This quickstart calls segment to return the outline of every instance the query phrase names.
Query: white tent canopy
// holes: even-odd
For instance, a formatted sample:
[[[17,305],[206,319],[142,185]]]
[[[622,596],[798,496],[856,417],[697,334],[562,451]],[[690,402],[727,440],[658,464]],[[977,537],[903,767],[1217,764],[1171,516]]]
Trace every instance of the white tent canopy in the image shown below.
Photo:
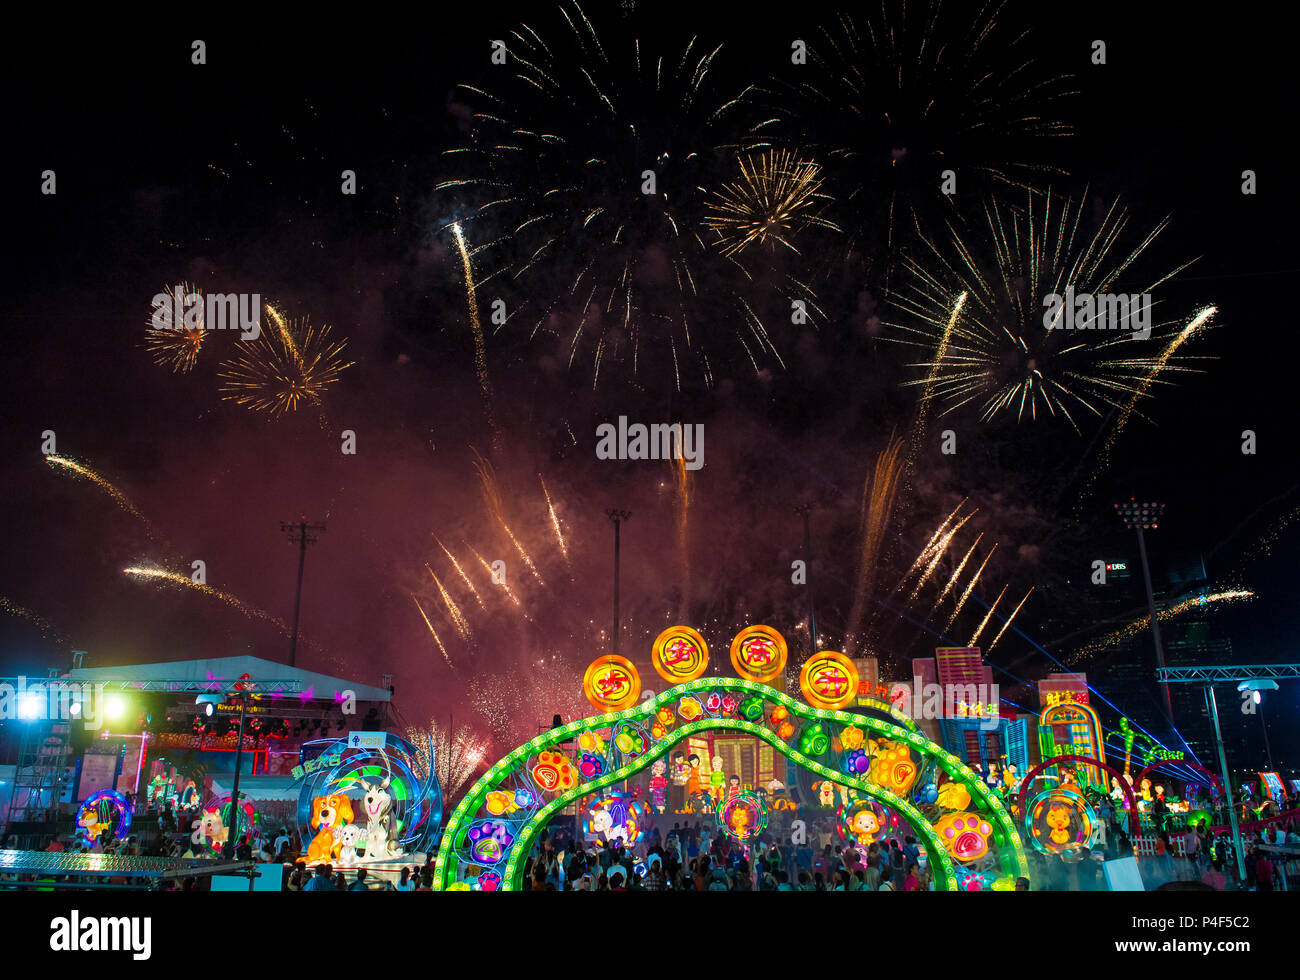
[[[172,681],[235,680],[247,673],[254,684],[261,678],[268,680],[301,680],[302,694],[288,697],[301,697],[305,700],[335,700],[350,690],[358,702],[388,702],[392,698],[388,689],[330,676],[247,655],[197,660],[176,661],[108,667],[76,668],[69,672],[68,679],[74,681]]]

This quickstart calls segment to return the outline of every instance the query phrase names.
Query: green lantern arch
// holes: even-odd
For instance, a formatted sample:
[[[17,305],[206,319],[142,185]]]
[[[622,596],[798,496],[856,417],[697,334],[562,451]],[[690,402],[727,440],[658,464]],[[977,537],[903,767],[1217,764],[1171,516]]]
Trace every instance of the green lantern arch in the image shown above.
[[[792,762],[889,807],[911,828],[925,852],[939,890],[958,890],[958,867],[963,864],[1001,875],[1029,876],[1021,835],[1004,804],[967,765],[913,729],[872,716],[813,708],[757,681],[705,677],[670,689],[629,709],[579,719],[530,740],[492,765],[461,800],[447,823],[435,863],[434,890],[463,890],[475,887],[512,891],[520,886],[525,860],[538,834],[555,815],[576,800],[616,784],[642,771],[688,736],[711,730],[735,731],[762,739]],[[939,806],[912,798],[923,784],[938,781],[941,773],[965,791],[945,793]],[[568,744],[585,738],[589,745],[604,742],[604,749],[574,756]],[[849,764],[857,751],[874,755],[868,773]],[[854,728],[862,737],[864,749],[844,749],[858,738],[845,730]],[[672,715],[672,724],[654,723],[661,712]],[[779,725],[771,715],[784,708]]]

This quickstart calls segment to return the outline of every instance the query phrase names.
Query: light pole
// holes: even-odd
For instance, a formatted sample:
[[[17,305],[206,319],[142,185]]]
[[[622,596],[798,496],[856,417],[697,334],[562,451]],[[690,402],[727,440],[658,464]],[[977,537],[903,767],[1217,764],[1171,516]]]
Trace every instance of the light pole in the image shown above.
[[[1165,504],[1149,502],[1137,503],[1134,497],[1128,503],[1113,505],[1125,526],[1136,531],[1149,611],[1151,626],[1155,647],[1157,669],[1161,670],[1166,667],[1144,537],[1144,529],[1157,529]],[[1161,682],[1161,687],[1166,716],[1171,726],[1174,726],[1171,695],[1167,683]]]
[[[239,797],[239,788],[247,698],[247,692],[242,690],[239,694],[240,702],[240,712],[235,760],[235,768],[232,788],[230,825],[222,855],[228,859],[234,858],[238,838],[240,806]]]
[[[1228,768],[1216,700],[1212,683],[1205,683],[1207,705],[1210,712],[1214,728],[1217,752],[1224,784],[1225,794],[1232,834],[1239,881],[1245,886],[1246,876],[1240,831],[1238,823],[1230,773]]]
[[[620,650],[620,630],[619,607],[620,577],[620,534],[621,522],[629,519],[631,515],[629,511],[614,509],[606,509],[606,515],[613,521],[615,530],[614,539],[613,615],[613,653],[618,654]]]
[[[300,605],[306,548],[309,543],[316,543],[316,533],[325,531],[326,525],[322,522],[307,522],[304,515],[296,524],[281,522],[281,532],[289,535],[289,543],[299,545],[300,554],[297,578],[295,605],[292,630],[289,667],[295,666],[299,626]]]

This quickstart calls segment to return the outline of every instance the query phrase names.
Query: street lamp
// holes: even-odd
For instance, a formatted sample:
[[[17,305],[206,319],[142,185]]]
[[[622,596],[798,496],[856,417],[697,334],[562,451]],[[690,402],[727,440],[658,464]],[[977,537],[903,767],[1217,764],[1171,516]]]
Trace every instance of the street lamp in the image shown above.
[[[1126,527],[1136,531],[1148,603],[1151,627],[1155,645],[1157,667],[1162,670],[1165,666],[1164,653],[1160,634],[1144,537],[1144,529],[1157,529],[1165,507],[1164,503],[1138,502],[1132,496],[1129,502],[1114,505],[1116,511]],[[1165,705],[1165,713],[1172,728],[1174,724],[1170,691],[1167,684],[1162,683],[1162,692]]]
[[[231,793],[230,822],[226,841],[223,847],[223,856],[228,860],[234,858],[239,832],[239,785],[242,761],[243,740],[248,692],[244,690],[231,692],[230,697],[239,695],[240,709],[233,782]],[[225,703],[228,697],[218,694],[201,694],[196,699],[196,704],[202,706],[207,717],[211,717],[217,704]]]
[[[1262,692],[1279,690],[1276,681],[1269,679],[1254,679],[1242,681],[1238,686],[1238,692],[1252,692],[1254,704],[1258,706],[1257,713],[1260,717],[1267,758],[1270,771],[1276,771],[1271,752],[1271,747],[1262,708]]]

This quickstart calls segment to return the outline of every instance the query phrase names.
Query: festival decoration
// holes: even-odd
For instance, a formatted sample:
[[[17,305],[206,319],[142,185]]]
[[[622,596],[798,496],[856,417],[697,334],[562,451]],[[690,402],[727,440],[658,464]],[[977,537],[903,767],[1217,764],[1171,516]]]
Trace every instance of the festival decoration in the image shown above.
[[[937,789],[935,799],[940,807],[950,810],[965,810],[970,804],[970,795],[965,786],[959,783],[949,781]]]
[[[662,759],[656,759],[651,766],[651,777],[649,781],[649,786],[652,805],[656,813],[664,814],[667,804],[667,791],[670,783],[666,777],[667,766]]]
[[[863,748],[865,735],[862,730],[854,726],[850,725],[841,730],[839,738],[843,749],[849,751]]]
[[[939,834],[948,853],[957,860],[966,863],[982,858],[989,852],[989,838],[992,833],[992,826],[984,816],[970,812],[960,812],[946,815],[935,822],[934,827]]]
[[[544,751],[539,754],[532,770],[532,777],[541,789],[548,792],[563,792],[573,787],[577,780],[577,774],[567,758],[558,752]]]
[[[595,838],[610,846],[618,844],[630,849],[643,838],[648,821],[645,804],[631,800],[626,794],[614,792],[597,798],[586,807],[586,813],[582,827],[584,835],[589,839]]]
[[[853,775],[862,775],[869,771],[871,764],[871,759],[863,749],[858,748],[848,752],[842,757],[842,767],[844,772]]]
[[[469,830],[467,836],[471,844],[471,854],[478,861],[484,864],[497,864],[504,858],[509,848],[514,843],[514,837],[507,823],[499,821],[485,821],[474,824]]]
[[[784,673],[788,653],[786,641],[780,632],[768,626],[756,625],[745,628],[739,632],[731,644],[730,655],[733,668],[740,677],[754,682],[767,683]]]
[[[800,736],[799,747],[801,752],[809,756],[821,756],[829,749],[830,741],[821,723],[814,723],[806,726]]]
[[[124,795],[113,789],[107,788],[93,793],[83,801],[77,812],[75,822],[79,839],[88,846],[94,844],[105,830],[111,830],[113,838],[119,840],[127,837],[134,815],[134,809]]]
[[[881,828],[875,839],[907,830],[915,835],[939,890],[957,890],[960,867],[996,875],[1028,876],[1021,835],[1005,804],[970,766],[897,719],[818,708],[753,681],[721,677],[701,678],[669,689],[626,709],[574,720],[539,734],[492,764],[463,797],[451,819],[434,864],[436,889],[457,885],[482,890],[479,878],[488,869],[501,874],[500,891],[520,888],[527,856],[544,827],[572,805],[591,820],[590,806],[601,799],[616,798],[631,806],[639,803],[635,774],[649,770],[651,781],[643,813],[662,804],[676,812],[722,812],[719,828],[740,839],[762,826],[766,802],[762,789],[745,790],[731,772],[700,758],[713,733],[727,737],[751,736],[814,775],[813,791],[822,795],[828,813],[841,804],[835,825],[845,834],[844,816],[855,819],[855,834],[869,835],[873,818]],[[484,823],[503,824],[513,840],[501,861],[490,866],[476,856],[468,829]],[[587,734],[605,739],[605,773],[585,783],[576,771],[581,759],[565,749]],[[971,802],[945,817],[927,804],[947,782],[963,785]],[[645,733],[645,751],[634,757],[621,753],[617,738],[626,723]],[[859,750],[872,764],[866,775],[843,772],[843,763],[856,740],[851,728],[863,733]],[[763,711],[753,722],[739,710],[748,699],[761,699]],[[711,771],[730,777],[719,801],[712,796]],[[525,789],[538,798],[523,802],[517,793]],[[610,828],[625,825],[614,812]]]
[[[741,702],[739,709],[740,716],[751,722],[755,722],[763,717],[764,709],[764,699],[760,696],[752,696]]]
[[[201,819],[193,824],[199,831],[194,837],[194,843],[198,843],[198,837],[202,836],[203,842],[212,854],[221,854],[228,840],[231,826],[231,809],[232,797],[228,795],[210,801],[204,806]],[[253,802],[241,793],[239,808],[238,835],[241,840],[247,837],[250,841],[258,838],[260,820]]]
[[[649,744],[649,737],[643,728],[631,722],[623,722],[615,729],[613,737],[614,745],[625,758],[636,758],[645,752]]]
[[[598,712],[618,711],[629,707],[637,702],[641,688],[639,675],[634,665],[628,659],[618,655],[606,655],[596,659],[586,670],[583,680],[583,693]]]
[[[603,775],[607,767],[605,757],[588,752],[583,752],[579,761],[578,770],[585,780],[591,780]]]
[[[869,778],[874,782],[889,789],[901,796],[906,796],[917,776],[917,767],[906,747],[894,741],[881,739],[877,743],[877,750],[872,762]]]
[[[838,710],[847,707],[857,697],[859,682],[858,672],[851,660],[837,652],[824,651],[813,654],[805,663],[800,674],[800,687],[804,697],[811,706],[824,710]]]
[[[704,673],[708,665],[707,645],[699,632],[687,626],[672,626],[660,633],[652,645],[651,661],[658,674],[671,684],[679,684],[694,680]]]
[[[755,791],[744,791],[732,797],[725,798],[718,806],[716,812],[719,824],[734,839],[742,843],[763,833],[768,825],[769,813],[765,800]]]
[[[299,781],[298,826],[310,826],[316,834],[308,849],[308,864],[342,860],[345,827],[357,823],[362,839],[351,842],[359,864],[384,864],[401,860],[423,860],[424,848],[437,837],[442,818],[442,790],[427,754],[422,755],[410,741],[388,732],[381,743],[345,737],[307,742],[303,750],[317,750],[318,754],[291,770]],[[493,798],[486,810],[500,809],[500,816],[523,804],[507,795]],[[241,815],[241,834],[249,826]]]
[[[1100,820],[1081,792],[1071,787],[1056,787],[1037,794],[1027,805],[1026,823],[1032,845],[1042,853],[1069,856],[1095,844],[1100,836]]]
[[[847,840],[853,841],[860,847],[864,848],[875,842],[885,826],[886,820],[883,808],[876,802],[869,800],[859,800],[841,807],[838,813],[840,834]]]
[[[513,794],[501,791],[495,791],[487,795],[486,806],[489,813],[495,817],[512,813],[520,809]]]

